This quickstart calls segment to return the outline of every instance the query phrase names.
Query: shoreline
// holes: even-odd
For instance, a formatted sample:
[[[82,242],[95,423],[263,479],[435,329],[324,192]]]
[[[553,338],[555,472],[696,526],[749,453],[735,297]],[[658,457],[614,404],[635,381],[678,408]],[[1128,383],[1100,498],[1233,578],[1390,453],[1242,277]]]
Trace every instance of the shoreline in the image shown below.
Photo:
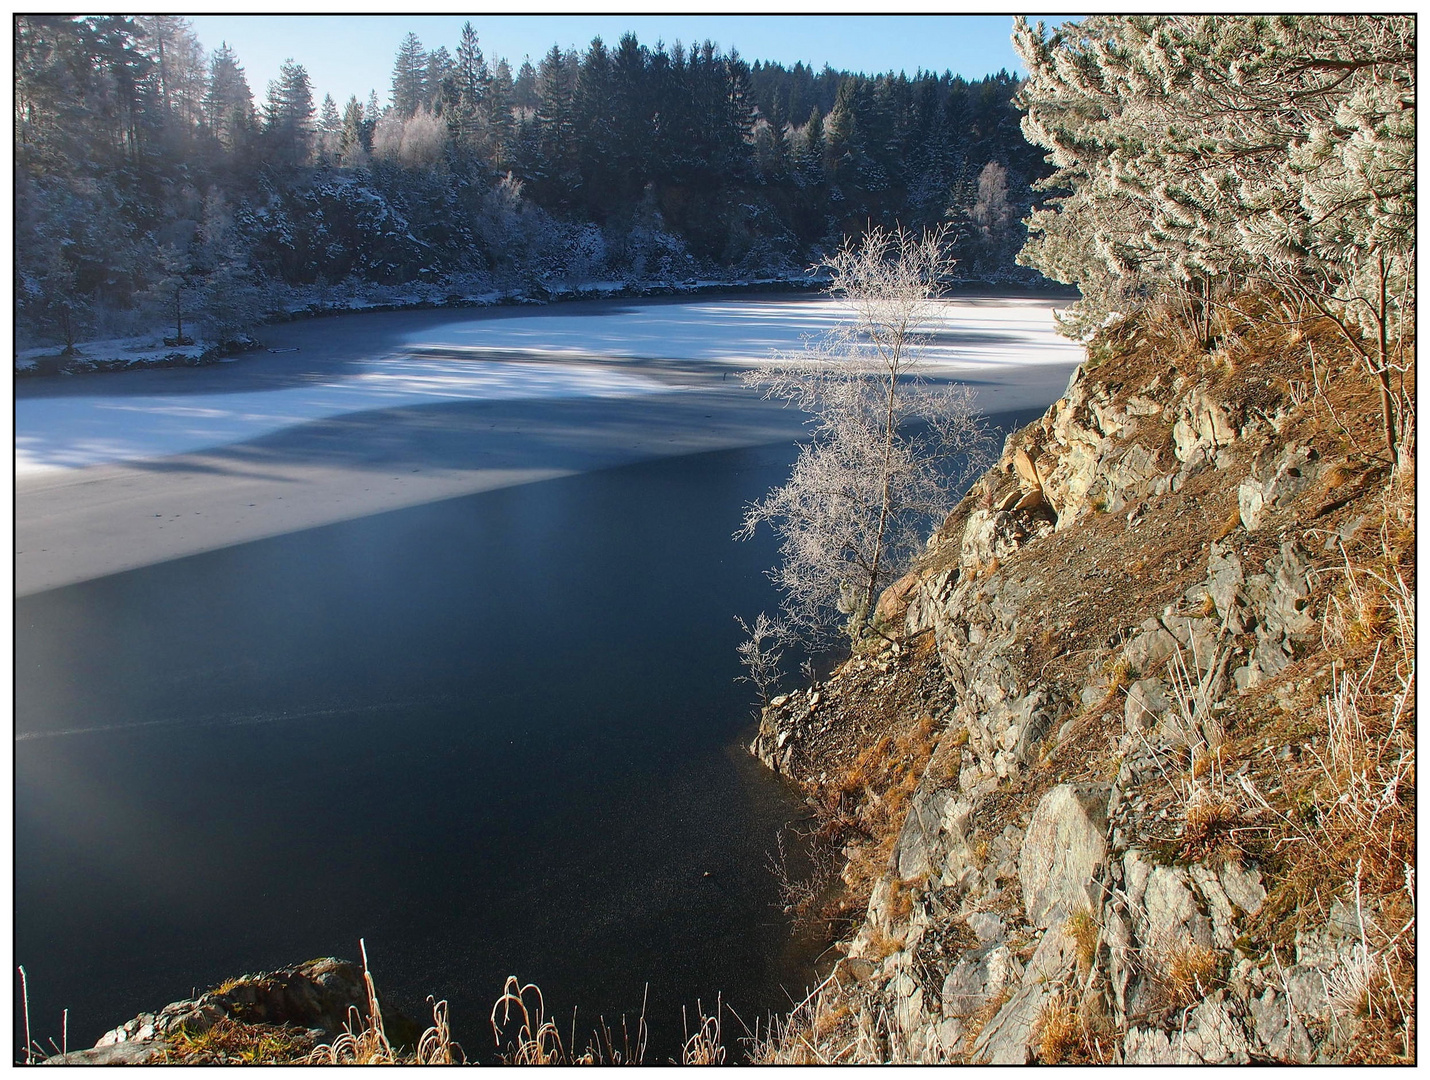
[[[708,296],[730,298],[820,292],[828,283],[828,278],[807,276],[726,281],[690,281],[644,284],[623,282],[616,288],[588,287],[499,291],[478,296],[452,294],[439,300],[426,297],[377,303],[354,298],[343,304],[319,301],[270,316],[255,324],[252,330],[355,314],[424,311],[469,311],[540,307],[595,300],[653,300]],[[17,352],[13,370],[15,380],[24,380],[181,367],[202,367],[229,362],[266,347],[252,333],[246,332],[233,342],[213,343],[195,353],[172,348],[165,354],[157,344],[148,351],[158,356],[124,359],[84,356],[80,342],[67,360],[62,352],[41,354],[37,346],[23,351],[32,355],[24,367]],[[1076,299],[1076,293],[1055,282],[1003,284],[978,278],[951,282],[948,295],[956,297],[994,295],[1035,299]],[[153,336],[161,331],[122,340]]]

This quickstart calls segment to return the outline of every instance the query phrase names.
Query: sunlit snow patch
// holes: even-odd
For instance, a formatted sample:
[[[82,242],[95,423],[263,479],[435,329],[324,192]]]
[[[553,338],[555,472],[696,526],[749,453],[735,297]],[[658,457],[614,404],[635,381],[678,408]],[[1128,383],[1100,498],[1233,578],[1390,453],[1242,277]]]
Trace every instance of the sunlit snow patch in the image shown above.
[[[725,300],[671,304],[642,304],[577,314],[549,311],[528,316],[456,321],[417,332],[408,339],[410,344],[444,344],[494,350],[539,348],[548,355],[584,356],[601,355],[656,359],[700,360],[741,365],[767,360],[774,354],[800,351],[807,338],[815,338],[850,318],[849,306],[834,299],[782,300]],[[923,359],[929,375],[985,374],[989,365],[1076,364],[1081,358],[1081,347],[1058,336],[1048,304],[1014,298],[967,298],[945,300],[940,318],[930,328]]]

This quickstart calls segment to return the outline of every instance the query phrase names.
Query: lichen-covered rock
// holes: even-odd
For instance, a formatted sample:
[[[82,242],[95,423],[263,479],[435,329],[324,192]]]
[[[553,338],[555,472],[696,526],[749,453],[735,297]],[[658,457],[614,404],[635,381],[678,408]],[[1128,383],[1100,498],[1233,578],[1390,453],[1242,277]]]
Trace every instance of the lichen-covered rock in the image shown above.
[[[1027,523],[1021,516],[1009,511],[979,509],[972,513],[962,539],[960,558],[960,567],[965,570],[982,569],[1016,551],[1028,535]]]
[[[1187,870],[1182,867],[1158,865],[1148,862],[1135,851],[1128,851],[1123,862],[1128,899],[1141,916],[1137,924],[1137,937],[1164,958],[1178,949],[1191,945],[1210,948],[1213,939],[1211,922],[1201,911],[1190,887]]]
[[[1242,1064],[1249,1061],[1249,1048],[1245,1030],[1229,1009],[1224,993],[1219,990],[1211,994],[1191,1011],[1187,1024],[1172,1040],[1173,1061],[1178,1064]]]
[[[1173,429],[1176,458],[1185,463],[1215,460],[1218,450],[1231,444],[1237,439],[1240,420],[1238,409],[1213,397],[1206,389],[1199,387],[1190,392],[1184,400]]]
[[[1261,995],[1248,996],[1247,1006],[1250,1028],[1263,1053],[1275,1059],[1305,1064],[1312,1060],[1314,1049],[1309,1035],[1300,1018],[1293,1014],[1285,996],[1268,986]]]
[[[982,946],[964,953],[947,975],[942,987],[940,997],[943,1013],[947,1017],[967,1017],[983,1007],[1006,988],[1016,984],[1021,975],[1021,967],[1005,944]]]
[[[1155,727],[1167,712],[1171,703],[1165,684],[1160,678],[1144,678],[1136,681],[1128,689],[1124,710],[1124,720],[1130,732],[1142,732]]]
[[[1236,863],[1227,863],[1220,868],[1219,875],[1221,887],[1231,902],[1248,915],[1254,915],[1258,913],[1267,895],[1266,890],[1262,884],[1260,871],[1253,868],[1245,868]]]

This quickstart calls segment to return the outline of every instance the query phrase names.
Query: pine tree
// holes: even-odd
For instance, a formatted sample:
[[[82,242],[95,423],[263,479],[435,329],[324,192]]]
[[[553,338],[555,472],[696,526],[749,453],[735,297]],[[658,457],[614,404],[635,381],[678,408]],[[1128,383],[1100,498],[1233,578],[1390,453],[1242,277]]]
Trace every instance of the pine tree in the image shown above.
[[[201,106],[204,93],[206,60],[204,51],[187,19],[173,15],[139,16],[135,21],[145,34],[140,47],[154,64],[154,72],[159,85],[159,102],[166,124],[180,133],[187,134],[201,121]]]
[[[512,100],[514,107],[520,110],[534,110],[537,103],[536,71],[531,62],[530,57],[526,55],[517,73],[513,86]]]
[[[554,44],[541,61],[536,78],[536,110],[535,117],[540,158],[540,168],[544,171],[546,184],[537,186],[546,196],[560,202],[569,199],[571,192],[579,183],[577,159],[575,100],[575,57],[564,53]]]
[[[398,119],[404,120],[412,116],[418,108],[430,100],[430,90],[427,83],[428,69],[428,57],[418,37],[409,31],[404,37],[399,47],[393,69],[391,97],[393,109]]]
[[[504,57],[497,64],[487,91],[482,112],[486,130],[486,136],[484,148],[488,165],[497,172],[509,168],[515,136],[515,124],[512,110],[514,90],[510,69]]]
[[[830,183],[848,185],[854,180],[857,149],[855,143],[855,121],[852,103],[856,86],[855,79],[849,78],[841,82],[834,106],[825,119],[823,131],[824,143],[824,169],[826,178]]]
[[[482,114],[492,78],[481,51],[476,33],[469,20],[463,26],[458,46],[454,75],[456,98],[448,110],[448,123],[456,144],[468,153],[477,153],[483,145],[486,128]]]
[[[422,104],[436,114],[440,115],[450,101],[456,98],[454,80],[456,67],[452,58],[445,46],[440,46],[429,54],[424,81],[427,96]]]
[[[279,78],[269,84],[265,112],[264,136],[276,159],[290,164],[305,165],[310,157],[313,132],[313,109],[311,85],[305,68],[290,58],[280,66]]]
[[[370,136],[364,122],[364,109],[354,94],[344,107],[341,129],[339,133],[337,149],[340,157],[345,163],[362,151],[370,151]]]
[[[617,154],[613,94],[613,72],[610,55],[600,37],[595,37],[582,59],[576,83],[574,106],[578,163],[583,179],[582,186],[586,203],[603,215],[621,195],[615,164]]]
[[[318,131],[322,157],[326,160],[336,156],[339,152],[343,123],[335,102],[330,93],[325,95],[319,114]]]
[[[626,33],[620,40],[611,58],[612,77],[613,163],[622,195],[627,201],[639,197],[650,177],[651,127],[652,109],[646,68],[648,51],[639,44],[635,34]]]
[[[244,70],[231,48],[224,42],[211,58],[208,85],[202,103],[203,116],[208,127],[226,150],[233,152],[241,148],[251,136],[255,127],[253,99]]]

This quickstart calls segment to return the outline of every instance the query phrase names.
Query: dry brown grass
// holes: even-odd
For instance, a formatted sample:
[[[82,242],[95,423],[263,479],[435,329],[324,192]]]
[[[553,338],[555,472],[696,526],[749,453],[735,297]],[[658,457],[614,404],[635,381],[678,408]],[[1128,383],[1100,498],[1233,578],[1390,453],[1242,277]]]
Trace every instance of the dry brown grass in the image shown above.
[[[893,737],[885,736],[859,753],[851,764],[830,783],[817,788],[815,795],[826,843],[852,853],[842,875],[848,893],[837,901],[845,910],[863,910],[876,882],[882,877],[908,812],[909,800],[917,788],[935,749],[935,722],[925,713],[914,726]]]
[[[888,902],[885,909],[892,923],[901,922],[909,917],[913,909],[914,893],[910,884],[895,878],[890,881]]]
[[[887,1018],[870,1007],[870,1003],[859,987],[840,981],[837,968],[784,1017],[774,1019],[762,1038],[758,1031],[750,1042],[746,1059],[755,1064],[812,1065],[884,1063],[887,1059]]]
[[[396,1050],[387,1034],[375,985],[369,969],[364,941],[359,940],[368,1005],[366,1018],[351,1008],[345,1031],[330,1043],[315,1047],[304,1060],[310,1064],[458,1064],[465,1060],[461,1047],[450,1039],[447,1002],[427,998],[433,1010],[433,1025],[422,1034],[414,1051],[404,1054]]]
[[[983,1030],[1012,996],[1012,988],[1006,985],[993,995],[969,1017],[964,1029],[964,1046],[971,1049]]]
[[[1209,748],[1204,745],[1193,747],[1191,771],[1194,779],[1200,779],[1204,777],[1224,777],[1236,756],[1236,743],[1229,737],[1214,748]]]
[[[312,1047],[312,1039],[302,1030],[279,1025],[247,1023],[226,1016],[200,1035],[182,1031],[173,1036],[173,1049],[165,1056],[171,1061],[186,1064],[276,1064],[301,1062]]]
[[[560,1064],[566,1056],[556,1024],[544,1016],[544,1001],[540,989],[533,984],[523,984],[514,976],[509,976],[502,994],[494,1005],[491,1015],[492,1029],[503,1061],[512,1064]],[[519,1016],[519,1021],[514,1035],[507,1034],[505,1030]],[[501,1012],[501,1020],[496,1019]]]
[[[1225,539],[1237,530],[1242,524],[1239,504],[1234,501],[1228,514],[1214,534],[1215,538],[1220,541]],[[1211,612],[1204,612],[1205,615]]]
[[[870,926],[866,954],[867,958],[875,961],[883,959],[901,950],[904,944],[905,936],[901,934],[894,934],[887,931],[882,926],[875,924]]]
[[[1099,929],[1091,914],[1087,910],[1077,912],[1066,920],[1064,928],[1075,944],[1078,970],[1085,976],[1090,970],[1096,957],[1099,940]]]
[[[726,1063],[726,1051],[722,1036],[722,1003],[717,997],[717,1009],[714,1016],[707,1016],[697,1001],[698,1025],[692,1034],[686,1024],[686,1037],[681,1050],[681,1065],[718,1065]],[[684,1008],[681,1013],[684,1019]]]
[[[1059,992],[1044,1007],[1038,1021],[1038,1063],[1043,1064],[1057,1064],[1065,1061],[1081,1040],[1081,1025],[1065,994]]]
[[[1183,839],[1189,849],[1211,846],[1220,836],[1227,834],[1240,819],[1239,807],[1226,790],[1197,780],[1192,785],[1183,805],[1184,828]]]
[[[1184,941],[1166,944],[1160,949],[1155,968],[1155,984],[1166,1007],[1177,1010],[1197,1002],[1213,988],[1218,970],[1218,958],[1216,952],[1208,947],[1194,942]]]

